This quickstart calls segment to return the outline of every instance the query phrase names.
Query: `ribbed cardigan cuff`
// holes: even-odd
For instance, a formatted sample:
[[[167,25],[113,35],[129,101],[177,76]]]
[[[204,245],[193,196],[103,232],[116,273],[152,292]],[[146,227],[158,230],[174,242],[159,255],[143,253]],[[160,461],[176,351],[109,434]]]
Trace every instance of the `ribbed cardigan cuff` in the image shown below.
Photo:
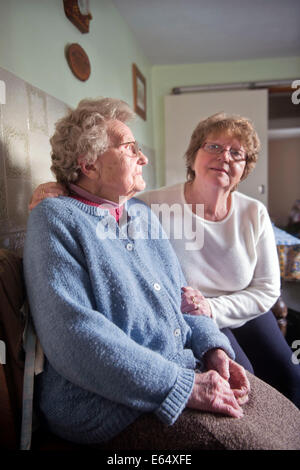
[[[195,376],[195,372],[193,370],[180,368],[177,379],[174,386],[164,401],[161,405],[155,412],[159,419],[161,419],[165,424],[171,425],[175,422],[185,407],[193,388]]]
[[[228,339],[225,334],[220,335],[222,334],[219,333],[215,334],[214,333],[209,337],[209,341],[201,348],[201,354],[198,355],[196,350],[197,359],[198,358],[202,360],[203,357],[209,350],[217,348],[219,349],[223,349],[226,353],[231,359],[235,360],[235,353]]]

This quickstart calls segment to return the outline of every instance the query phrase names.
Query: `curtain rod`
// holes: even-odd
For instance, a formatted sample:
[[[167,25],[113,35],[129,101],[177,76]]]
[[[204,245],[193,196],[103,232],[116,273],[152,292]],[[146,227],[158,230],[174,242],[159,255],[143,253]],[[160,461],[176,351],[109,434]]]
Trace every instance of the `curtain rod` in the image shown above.
[[[300,137],[300,127],[295,127],[297,128],[291,128],[273,129],[269,129],[268,132],[268,138],[273,140],[277,139],[294,138]]]
[[[245,82],[241,82],[221,84],[211,84],[190,86],[186,86],[174,87],[172,90],[172,94],[178,94],[195,92],[208,91],[217,91],[233,89],[253,89],[266,88],[280,86],[291,86],[293,81],[298,80],[295,78],[292,79],[278,80],[261,81]]]

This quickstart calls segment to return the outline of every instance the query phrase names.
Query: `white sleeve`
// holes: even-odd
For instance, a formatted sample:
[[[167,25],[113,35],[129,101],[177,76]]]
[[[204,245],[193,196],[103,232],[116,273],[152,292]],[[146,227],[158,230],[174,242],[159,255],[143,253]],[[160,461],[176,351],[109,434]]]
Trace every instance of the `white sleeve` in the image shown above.
[[[252,280],[250,284],[244,290],[238,291],[228,295],[223,295],[213,298],[207,298],[211,308],[213,317],[220,328],[231,327],[233,328],[241,326],[247,321],[253,319],[259,315],[270,310],[280,295],[280,271],[274,233],[269,216],[265,207],[261,205],[259,233],[256,248],[257,261]]]

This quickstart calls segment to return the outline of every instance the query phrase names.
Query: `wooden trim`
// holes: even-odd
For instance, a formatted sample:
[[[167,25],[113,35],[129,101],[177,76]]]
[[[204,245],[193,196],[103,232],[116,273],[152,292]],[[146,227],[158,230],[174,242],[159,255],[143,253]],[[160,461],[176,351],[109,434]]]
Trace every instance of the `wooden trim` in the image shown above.
[[[133,83],[134,110],[142,119],[146,120],[147,109],[146,100],[146,80],[134,62],[132,65]]]
[[[290,87],[291,86],[275,86],[273,87],[269,87],[268,90],[270,94],[283,93],[292,93],[296,90],[295,89]]]

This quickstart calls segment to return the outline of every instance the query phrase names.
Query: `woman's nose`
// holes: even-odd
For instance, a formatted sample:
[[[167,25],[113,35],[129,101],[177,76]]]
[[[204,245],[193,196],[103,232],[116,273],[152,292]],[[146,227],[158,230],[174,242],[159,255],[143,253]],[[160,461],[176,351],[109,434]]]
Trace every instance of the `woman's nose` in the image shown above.
[[[144,165],[148,164],[148,158],[143,154],[141,150],[139,150],[139,155],[138,162],[136,162],[140,165]]]
[[[231,159],[231,157],[230,148],[224,148],[222,152],[219,155],[219,157],[223,157],[221,158],[226,161],[230,161]]]

